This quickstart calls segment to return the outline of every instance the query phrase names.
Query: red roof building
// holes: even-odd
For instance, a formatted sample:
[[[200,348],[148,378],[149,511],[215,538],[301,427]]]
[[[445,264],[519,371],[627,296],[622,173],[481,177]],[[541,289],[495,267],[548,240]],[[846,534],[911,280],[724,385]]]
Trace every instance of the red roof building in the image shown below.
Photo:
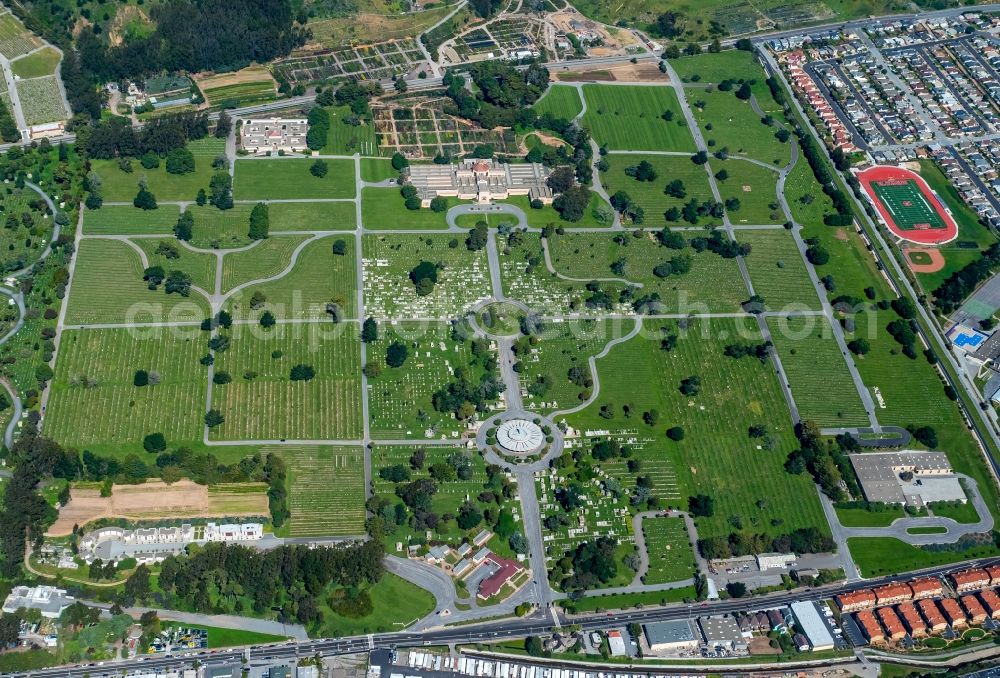
[[[917,637],[926,635],[928,631],[927,625],[917,610],[916,606],[911,602],[905,602],[898,605],[897,610],[908,633],[913,637]]]
[[[500,568],[493,574],[480,582],[478,590],[478,598],[486,600],[495,595],[514,577],[523,570],[522,566],[515,561],[500,557],[491,552],[485,559]]]
[[[987,615],[985,609],[975,594],[967,594],[960,597],[962,606],[968,614],[971,623],[976,624],[980,624],[986,619]]]
[[[913,594],[913,600],[919,600],[925,598],[937,597],[943,595],[943,584],[939,579],[931,577],[927,577],[913,580],[909,584]]]
[[[912,599],[913,593],[909,585],[904,583],[893,583],[873,589],[879,606],[886,605],[891,605],[910,600]]]
[[[988,615],[994,619],[1000,619],[1000,598],[994,589],[987,588],[979,592],[980,599]]]
[[[881,622],[891,640],[897,640],[901,639],[906,635],[906,631],[900,619],[891,607],[881,607],[876,610],[875,614]]]
[[[955,628],[964,627],[967,625],[966,616],[956,600],[951,598],[942,598],[938,603],[943,613],[948,624]]]
[[[916,606],[929,626],[932,633],[942,631],[947,628],[947,624],[938,606],[933,600],[928,599],[924,599],[917,602]]]
[[[875,595],[869,588],[837,596],[837,600],[842,612],[847,613],[853,612],[874,607],[877,600]]]
[[[955,573],[950,576],[957,592],[961,593],[973,590],[984,588],[990,585],[991,579],[990,575],[983,569],[971,569]]]
[[[855,618],[866,638],[871,643],[884,642],[885,636],[881,627],[870,610],[862,610],[856,613]]]
[[[990,577],[990,585],[995,587],[1000,585],[1000,565],[995,565],[985,568],[987,573]]]

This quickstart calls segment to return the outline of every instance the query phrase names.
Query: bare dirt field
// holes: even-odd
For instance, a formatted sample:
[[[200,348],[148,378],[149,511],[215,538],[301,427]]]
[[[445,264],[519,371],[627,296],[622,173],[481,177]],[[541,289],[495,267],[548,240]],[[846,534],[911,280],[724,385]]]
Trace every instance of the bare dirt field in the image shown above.
[[[199,74],[195,76],[196,82],[203,91],[267,80],[274,82],[269,70],[265,66],[250,66],[239,71],[214,75]]]
[[[69,504],[61,509],[58,518],[46,534],[55,537],[70,535],[74,525],[82,525],[101,518],[122,518],[130,520],[146,520],[172,518],[260,516],[269,514],[265,484],[218,485],[211,488],[185,480],[168,485],[158,480],[136,485],[114,485],[111,497],[101,497],[99,488],[73,488]]]

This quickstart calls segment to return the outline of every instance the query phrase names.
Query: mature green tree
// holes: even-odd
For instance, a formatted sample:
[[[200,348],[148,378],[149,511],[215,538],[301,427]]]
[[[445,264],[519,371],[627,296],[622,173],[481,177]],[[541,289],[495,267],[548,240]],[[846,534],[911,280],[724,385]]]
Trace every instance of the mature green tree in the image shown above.
[[[377,342],[379,335],[378,323],[372,316],[365,319],[362,325],[361,334],[361,339],[365,344]]]
[[[167,444],[164,434],[159,432],[155,432],[145,436],[143,442],[143,447],[147,452],[154,453],[165,451]]]
[[[248,237],[252,240],[262,240],[268,238],[269,232],[269,208],[266,203],[260,202],[253,207],[250,215]]]
[[[409,353],[406,345],[397,341],[390,344],[386,351],[386,364],[390,367],[397,368],[402,366],[408,357]]]

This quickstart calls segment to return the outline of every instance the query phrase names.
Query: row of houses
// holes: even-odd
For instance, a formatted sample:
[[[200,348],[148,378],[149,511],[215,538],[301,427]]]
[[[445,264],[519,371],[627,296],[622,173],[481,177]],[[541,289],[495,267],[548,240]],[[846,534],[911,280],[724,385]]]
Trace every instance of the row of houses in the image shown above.
[[[931,577],[924,577],[905,582],[892,583],[871,589],[864,589],[836,596],[838,605],[843,613],[848,613],[871,609],[880,606],[897,604],[905,601],[918,600],[942,596],[944,592],[943,584],[939,579]]]
[[[950,148],[932,144],[929,149],[932,156],[966,204],[975,212],[981,220],[996,228],[1000,228],[1000,214],[992,202],[982,190],[981,185],[985,185],[996,196],[1000,197],[1000,176],[997,168],[1000,161],[1000,143],[993,141],[965,142]],[[978,177],[979,183],[971,176],[969,170]]]
[[[950,579],[956,591],[960,593],[982,589],[989,587],[995,587],[1000,586],[1000,565],[996,565],[983,568],[973,568],[957,572],[950,575]]]
[[[818,86],[804,68],[806,60],[805,53],[799,49],[782,55],[781,61],[786,71],[789,80],[796,92],[807,104],[822,122],[831,139],[833,146],[842,150],[847,154],[858,150],[853,141],[852,135],[820,90]]]
[[[915,602],[904,602],[894,606],[879,607],[873,610],[865,609],[854,613],[855,620],[868,642],[874,644],[900,641],[907,636],[915,639],[944,632],[949,628],[957,631],[972,625],[982,625],[987,619],[1000,620],[1000,597],[994,589],[986,589],[977,593],[963,595],[958,598],[922,599]]]

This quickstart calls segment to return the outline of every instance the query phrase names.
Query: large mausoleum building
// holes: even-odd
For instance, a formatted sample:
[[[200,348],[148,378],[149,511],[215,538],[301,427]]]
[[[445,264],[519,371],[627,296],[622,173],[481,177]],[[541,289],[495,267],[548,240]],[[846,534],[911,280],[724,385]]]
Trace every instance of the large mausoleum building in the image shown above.
[[[511,196],[523,196],[549,204],[553,199],[553,193],[546,182],[550,172],[548,168],[539,163],[507,164],[484,159],[470,159],[456,165],[413,165],[408,168],[406,180],[417,189],[423,207],[428,207],[434,197],[452,197],[484,203],[506,199]]]
[[[306,138],[308,130],[308,121],[303,118],[268,118],[264,119],[248,119],[243,121],[240,136],[242,148],[250,154],[263,155],[269,152],[276,154],[280,151],[287,153],[301,153],[307,150]]]

